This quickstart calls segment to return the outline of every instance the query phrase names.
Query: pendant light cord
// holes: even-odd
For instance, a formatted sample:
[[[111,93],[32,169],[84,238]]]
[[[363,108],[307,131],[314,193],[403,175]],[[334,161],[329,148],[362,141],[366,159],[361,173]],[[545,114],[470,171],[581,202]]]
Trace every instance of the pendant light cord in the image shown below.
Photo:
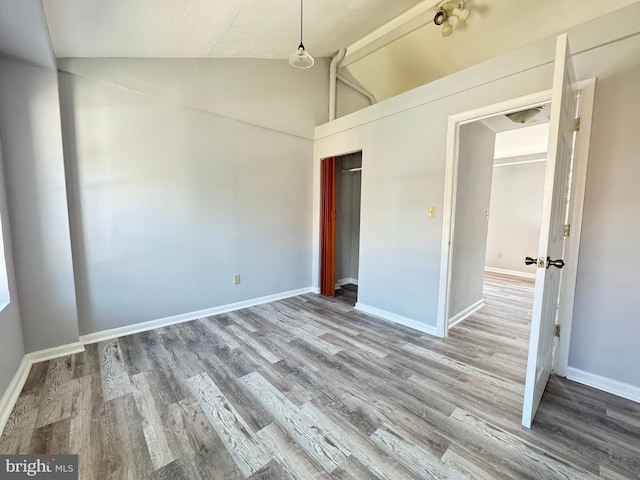
[[[303,46],[303,0],[301,0],[300,19],[300,34],[301,38],[300,45]]]

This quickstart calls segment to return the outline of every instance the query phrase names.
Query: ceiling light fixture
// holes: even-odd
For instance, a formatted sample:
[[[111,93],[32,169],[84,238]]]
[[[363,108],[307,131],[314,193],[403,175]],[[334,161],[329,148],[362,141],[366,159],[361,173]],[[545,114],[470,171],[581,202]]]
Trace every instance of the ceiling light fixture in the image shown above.
[[[312,56],[305,50],[303,43],[303,0],[301,0],[300,17],[300,44],[296,52],[293,53],[289,58],[289,63],[294,67],[300,69],[308,69],[314,65],[314,60]]]
[[[451,35],[453,32],[453,27],[449,20],[450,19],[446,19],[443,25],[442,31],[441,32],[443,37],[447,37]]]
[[[532,108],[514,112],[506,114],[506,117],[510,120],[515,123],[522,124],[530,123],[534,122],[542,111],[543,107],[541,106],[537,106]]]
[[[447,14],[445,10],[441,9],[439,9],[434,17],[434,21],[435,25],[439,26],[443,24],[446,20],[447,18]]]
[[[456,19],[456,24],[461,23],[465,23],[468,18],[470,13],[469,9],[464,8],[464,4],[465,0],[443,0],[437,7],[436,13],[434,17],[434,24],[438,26],[443,26],[442,31],[442,36],[445,37],[450,36],[453,32],[453,25],[451,22],[452,17]]]

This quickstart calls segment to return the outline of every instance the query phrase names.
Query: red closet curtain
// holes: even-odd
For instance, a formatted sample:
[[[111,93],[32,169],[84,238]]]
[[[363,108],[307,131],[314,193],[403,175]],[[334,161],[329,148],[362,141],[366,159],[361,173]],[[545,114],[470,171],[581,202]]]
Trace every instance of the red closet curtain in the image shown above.
[[[321,240],[320,249],[321,253],[320,266],[321,279],[320,284],[320,294],[328,296],[335,296],[335,223],[336,219],[335,198],[336,166],[335,157],[323,159],[321,165]]]

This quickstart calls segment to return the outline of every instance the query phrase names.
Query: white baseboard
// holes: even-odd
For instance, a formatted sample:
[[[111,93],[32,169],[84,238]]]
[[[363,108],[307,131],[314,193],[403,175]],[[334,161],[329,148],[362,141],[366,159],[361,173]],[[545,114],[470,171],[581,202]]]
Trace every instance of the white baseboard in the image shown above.
[[[83,342],[76,342],[69,344],[29,353],[24,356],[33,364],[49,360],[68,355],[79,353],[85,350]]]
[[[7,422],[28,377],[30,371],[33,364],[72,354],[79,353],[84,351],[84,345],[79,342],[28,353],[24,355],[16,373],[7,388],[4,394],[0,400],[0,436]]]
[[[536,279],[536,274],[534,273],[523,272],[514,270],[503,269],[491,267],[485,267],[485,271],[488,272],[506,275],[532,279]]]
[[[95,343],[137,333],[194,320],[210,316],[250,307],[283,299],[308,293],[314,290],[310,287],[294,290],[252,299],[193,312],[178,315],[121,327],[97,332],[80,336],[80,341],[84,344],[88,344]]]
[[[485,305],[484,300],[480,299],[454,316],[449,319],[448,324],[448,328],[450,328],[461,322],[480,309]]]
[[[640,403],[640,387],[635,386],[605,377],[578,369],[571,367],[567,367],[567,378],[570,380],[604,391],[620,397],[628,399]]]
[[[8,386],[4,394],[0,400],[0,435],[2,434],[7,422],[28,377],[32,363],[25,354],[20,364],[17,371]]]
[[[318,294],[320,294],[320,287],[312,287],[311,289],[311,293]]]
[[[393,313],[386,311],[358,302],[354,305],[356,310],[372,315],[391,322],[400,324],[430,335],[437,336],[437,330],[435,326],[428,325]]]
[[[337,285],[340,286],[347,284],[359,285],[358,284],[358,279],[352,278],[345,278],[337,280]]]

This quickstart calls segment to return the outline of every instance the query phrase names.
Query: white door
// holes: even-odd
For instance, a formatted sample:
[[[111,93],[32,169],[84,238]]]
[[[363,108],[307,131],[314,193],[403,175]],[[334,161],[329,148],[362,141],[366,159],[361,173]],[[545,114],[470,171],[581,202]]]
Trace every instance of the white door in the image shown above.
[[[570,171],[573,152],[573,138],[575,127],[575,105],[576,97],[574,76],[567,36],[565,33],[557,39],[550,120],[550,129],[539,245],[538,249],[535,288],[527,368],[525,387],[522,425],[530,429],[534,417],[553,367],[554,333],[557,316],[562,260],[564,248],[564,229],[567,200],[571,178]]]

